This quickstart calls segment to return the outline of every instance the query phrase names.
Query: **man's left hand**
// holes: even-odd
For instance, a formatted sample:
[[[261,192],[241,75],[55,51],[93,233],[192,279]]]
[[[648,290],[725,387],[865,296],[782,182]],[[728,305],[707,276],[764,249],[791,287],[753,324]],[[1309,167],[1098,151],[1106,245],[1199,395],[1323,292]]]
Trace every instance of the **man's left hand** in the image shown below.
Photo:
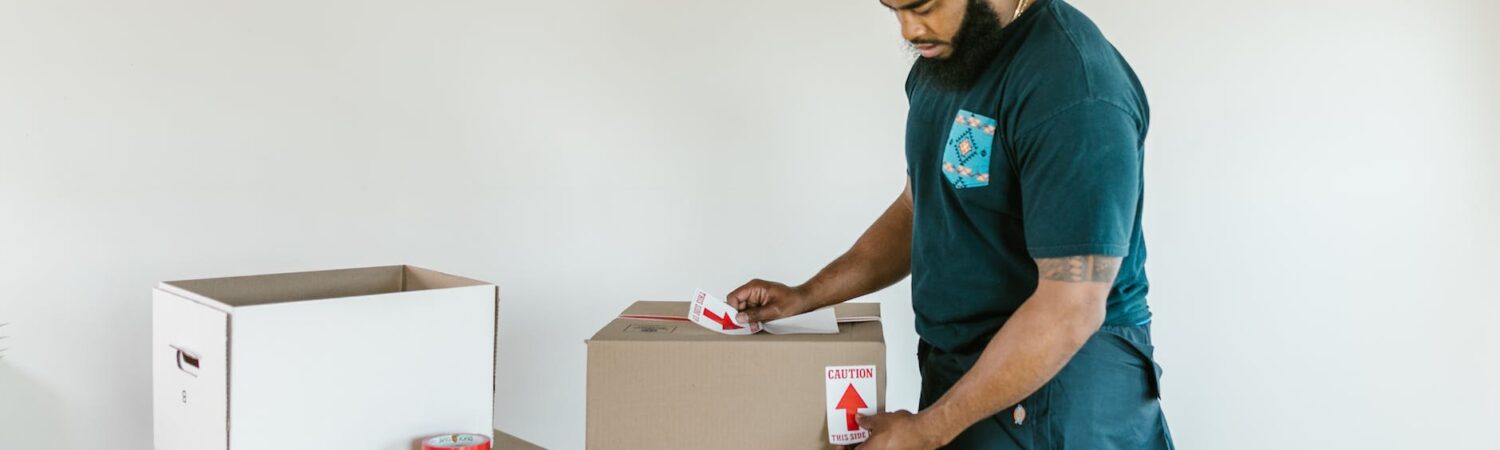
[[[938,433],[937,428],[924,423],[919,415],[904,410],[867,416],[861,416],[857,418],[859,425],[870,432],[870,436],[865,442],[853,447],[839,447],[843,450],[928,450],[937,449],[949,441]]]

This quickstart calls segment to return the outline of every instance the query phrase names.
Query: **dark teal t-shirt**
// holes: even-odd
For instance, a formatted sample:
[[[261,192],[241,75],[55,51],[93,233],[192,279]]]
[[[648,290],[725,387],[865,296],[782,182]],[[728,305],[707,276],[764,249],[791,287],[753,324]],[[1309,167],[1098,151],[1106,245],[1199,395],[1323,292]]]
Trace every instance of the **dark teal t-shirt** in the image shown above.
[[[1039,278],[1034,259],[1095,254],[1125,258],[1108,298],[1105,325],[1137,325],[1151,321],[1146,299],[1148,284],[1144,268],[1146,252],[1141,226],[1144,143],[1149,117],[1145,93],[1129,65],[1087,17],[1062,0],[1040,0],[1001,33],[1002,43],[992,63],[971,87],[962,91],[940,88],[914,69],[906,84],[909,101],[906,153],[915,206],[912,258],[912,296],[918,334],[927,342],[948,352],[980,349],[1034,291]]]

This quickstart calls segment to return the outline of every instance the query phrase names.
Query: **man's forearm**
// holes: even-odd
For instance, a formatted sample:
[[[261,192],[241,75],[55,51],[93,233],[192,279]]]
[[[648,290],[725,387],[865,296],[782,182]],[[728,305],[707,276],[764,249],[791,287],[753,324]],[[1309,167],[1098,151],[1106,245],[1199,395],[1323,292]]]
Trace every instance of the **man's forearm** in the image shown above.
[[[910,267],[913,212],[909,187],[863,234],[848,251],[836,259],[805,283],[798,287],[820,307],[835,304],[880,290],[897,282],[909,275]]]
[[[921,412],[921,419],[950,439],[973,424],[1021,401],[1054,377],[1083,345],[1099,328],[1105,316],[1105,296],[1101,289],[1107,289],[1107,284],[1084,290],[1064,283],[1043,281],[1037,292],[1020,307],[990,341],[974,366],[954,386],[929,408]],[[1107,278],[1113,280],[1112,267]]]

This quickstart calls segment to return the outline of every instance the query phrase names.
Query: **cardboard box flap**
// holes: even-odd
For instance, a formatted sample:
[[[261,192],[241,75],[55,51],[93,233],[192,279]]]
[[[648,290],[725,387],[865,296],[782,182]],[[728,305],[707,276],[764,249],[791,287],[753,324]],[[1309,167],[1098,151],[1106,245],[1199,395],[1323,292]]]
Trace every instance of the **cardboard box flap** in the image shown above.
[[[633,304],[619,315],[623,318],[673,320],[687,320],[688,312],[688,302],[680,301],[639,301]],[[847,302],[834,306],[836,316],[840,323],[875,321],[880,320],[880,303],[851,303]]]
[[[492,440],[492,450],[545,450],[544,448],[533,443],[495,429]]]
[[[161,286],[165,290],[188,297],[234,307],[414,291],[485,285],[489,283],[410,266],[375,267],[219,278],[162,282]]]
[[[884,342],[878,303],[846,303],[835,306],[835,314],[839,319],[839,334],[800,334],[778,335],[759,333],[748,336],[729,336],[706,329],[687,320],[689,301],[641,301],[633,304],[592,337],[590,341],[701,341],[724,342],[803,342],[858,341]]]
[[[880,303],[854,303],[846,302],[834,306],[836,315],[840,323],[851,322],[880,321],[881,316]]]
[[[686,320],[688,311],[688,302],[682,301],[637,301],[620,313],[621,316],[656,317],[675,320],[677,319]]]

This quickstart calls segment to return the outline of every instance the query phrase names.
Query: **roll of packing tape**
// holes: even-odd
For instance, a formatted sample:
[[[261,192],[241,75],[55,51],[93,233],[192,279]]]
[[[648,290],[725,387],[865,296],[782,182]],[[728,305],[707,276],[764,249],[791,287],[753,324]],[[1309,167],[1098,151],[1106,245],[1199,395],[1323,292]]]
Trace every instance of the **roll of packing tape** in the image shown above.
[[[470,434],[451,434],[429,438],[423,441],[422,450],[491,450],[490,439],[482,435]]]

